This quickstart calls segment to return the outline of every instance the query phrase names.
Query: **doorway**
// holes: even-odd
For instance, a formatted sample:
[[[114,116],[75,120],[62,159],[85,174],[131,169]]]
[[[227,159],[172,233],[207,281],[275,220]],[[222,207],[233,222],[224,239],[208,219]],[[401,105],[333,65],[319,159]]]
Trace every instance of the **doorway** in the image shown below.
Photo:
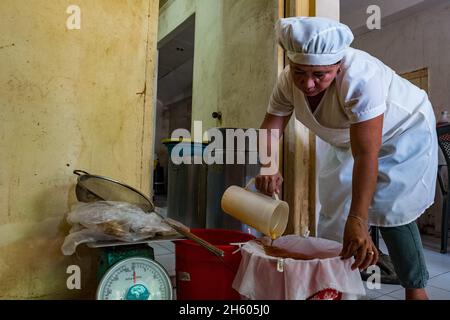
[[[193,70],[195,31],[195,15],[192,15],[181,24],[158,43],[158,69],[157,92],[156,120],[155,137],[155,157],[153,183],[154,202],[157,207],[163,208],[167,208],[167,190],[169,155],[163,140],[170,138],[171,134],[175,129],[182,128],[190,131],[191,127]]]

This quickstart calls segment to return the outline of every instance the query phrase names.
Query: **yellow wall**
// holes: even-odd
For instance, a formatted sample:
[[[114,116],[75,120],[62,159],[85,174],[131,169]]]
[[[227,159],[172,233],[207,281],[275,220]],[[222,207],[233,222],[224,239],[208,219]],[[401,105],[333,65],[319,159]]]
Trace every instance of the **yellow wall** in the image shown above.
[[[192,121],[203,120],[203,129],[214,127],[259,127],[264,117],[270,95],[276,82],[278,61],[277,50],[277,44],[275,40],[274,25],[278,17],[278,0],[169,0],[161,9],[158,34],[158,40],[161,40],[195,12],[194,72],[193,77]],[[222,124],[210,116],[215,111],[221,111],[223,119]]]
[[[60,247],[68,229],[65,216],[74,200],[75,169],[80,169],[122,180],[148,194],[150,189],[154,102],[154,86],[158,0],[79,0],[71,2],[60,0],[1,0],[0,6],[0,121],[0,298],[90,298],[95,285],[94,273],[96,264],[94,250],[86,249],[71,257],[63,257]],[[72,263],[82,267],[82,291],[66,289],[66,267]],[[66,30],[67,6],[73,3],[81,7],[81,30]],[[146,88],[146,94],[137,94]]]

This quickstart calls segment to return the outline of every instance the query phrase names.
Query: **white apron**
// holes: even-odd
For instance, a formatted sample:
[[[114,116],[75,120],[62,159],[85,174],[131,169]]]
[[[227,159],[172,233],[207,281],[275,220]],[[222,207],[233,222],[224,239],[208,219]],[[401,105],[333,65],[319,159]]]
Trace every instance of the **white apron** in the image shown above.
[[[382,144],[378,159],[379,168],[377,185],[369,211],[369,224],[376,226],[400,226],[416,220],[434,201],[437,170],[437,141],[434,114],[426,93],[402,78],[375,58],[359,50],[351,49],[343,62],[341,73],[327,90],[316,110],[312,113],[302,92],[293,84],[289,74],[289,68],[284,69],[285,74],[280,76],[278,87],[279,92],[275,89],[270,101],[268,112],[277,115],[287,115],[295,109],[296,118],[329,145],[327,149],[321,157],[318,178],[319,199],[321,206],[317,236],[337,241],[342,241],[343,233],[351,202],[353,162],[353,158],[350,147],[350,137],[349,128],[351,123],[364,121],[384,113]],[[359,97],[364,103],[355,103],[352,111],[346,110],[347,100],[354,100],[355,93],[365,90],[352,88],[348,81],[358,82],[357,77],[371,72],[375,68],[379,74],[376,79],[382,87],[376,89],[386,94],[373,104],[369,98]],[[372,80],[365,79],[365,84]],[[365,106],[371,106],[366,111]],[[292,103],[290,108],[287,102]]]

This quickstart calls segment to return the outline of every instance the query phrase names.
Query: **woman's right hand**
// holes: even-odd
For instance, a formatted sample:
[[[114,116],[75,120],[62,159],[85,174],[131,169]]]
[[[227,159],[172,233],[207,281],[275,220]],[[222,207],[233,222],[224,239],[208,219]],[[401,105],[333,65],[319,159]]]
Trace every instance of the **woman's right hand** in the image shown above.
[[[256,189],[260,191],[262,193],[271,196],[275,193],[279,194],[280,192],[283,179],[280,173],[278,173],[274,175],[260,175],[256,176],[255,181],[255,185]]]

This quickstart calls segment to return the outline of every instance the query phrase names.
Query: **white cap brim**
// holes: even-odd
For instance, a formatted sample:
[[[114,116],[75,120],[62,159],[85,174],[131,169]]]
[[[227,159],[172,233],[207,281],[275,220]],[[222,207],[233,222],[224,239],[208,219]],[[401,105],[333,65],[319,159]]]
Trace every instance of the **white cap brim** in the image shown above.
[[[340,61],[344,56],[346,49],[336,53],[330,54],[308,54],[289,51],[287,53],[288,58],[295,64],[310,65],[332,65]]]

